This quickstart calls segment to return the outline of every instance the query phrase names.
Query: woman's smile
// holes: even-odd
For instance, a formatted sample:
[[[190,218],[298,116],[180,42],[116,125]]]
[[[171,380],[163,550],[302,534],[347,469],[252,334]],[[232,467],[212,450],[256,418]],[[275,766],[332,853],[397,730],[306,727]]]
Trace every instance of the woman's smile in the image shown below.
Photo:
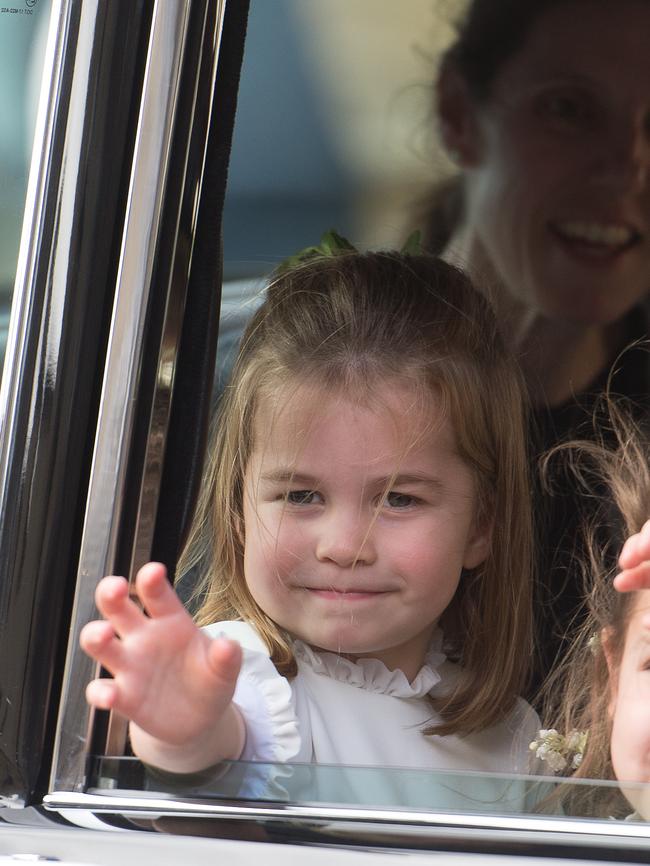
[[[586,221],[572,220],[559,222],[549,222],[548,227],[554,238],[560,242],[568,254],[577,258],[583,263],[607,266],[617,264],[624,260],[628,254],[638,250],[642,242],[642,235],[630,226],[619,223],[601,223]]]
[[[615,4],[578,2],[552,5],[536,18],[524,44],[505,61],[483,102],[463,101],[461,114],[445,113],[450,145],[462,153],[468,226],[475,244],[478,265],[483,254],[512,298],[548,318],[587,325],[606,325],[617,320],[648,294],[650,244],[646,241],[650,203],[650,67],[646,36],[650,22],[650,6],[632,1]]]

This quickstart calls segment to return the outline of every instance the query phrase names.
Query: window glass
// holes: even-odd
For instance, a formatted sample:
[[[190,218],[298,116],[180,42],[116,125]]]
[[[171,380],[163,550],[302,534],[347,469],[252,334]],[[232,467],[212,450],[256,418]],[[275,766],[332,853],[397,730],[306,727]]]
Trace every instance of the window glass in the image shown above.
[[[280,0],[273,4],[252,0],[241,80],[224,218],[226,279],[262,274],[282,258],[317,240],[326,228],[333,227],[359,245],[392,245],[400,239],[422,188],[450,167],[438,149],[432,154],[432,86],[436,54],[450,37],[449,10],[436,10],[429,0],[414,0],[399,7],[387,0],[321,3],[316,0]]]
[[[454,35],[450,23],[463,3],[411,0],[407,5],[380,0],[278,0],[273,4],[252,0],[224,218],[224,282],[218,356],[218,394],[226,383],[243,327],[259,302],[268,273],[285,257],[317,241],[323,232],[332,226],[360,248],[399,247],[416,223],[426,192],[454,170],[436,138],[432,86],[438,57]],[[253,798],[274,801],[503,814],[547,815],[635,820],[637,814],[629,802],[647,801],[648,791],[641,786],[628,785],[624,797],[615,782],[569,781],[535,777],[314,765],[235,764],[200,781],[175,782],[144,770],[136,760],[105,759],[96,771],[102,789],[140,788],[221,799]],[[585,234],[584,225],[569,230]]]
[[[268,803],[281,802],[325,807],[330,806],[395,810],[467,813],[477,815],[574,818],[595,817],[645,824],[621,794],[618,785],[610,781],[555,779],[547,777],[469,772],[443,772],[381,767],[359,767],[306,764],[273,764],[245,762],[227,762],[195,776],[171,776],[146,767],[135,758],[97,758],[93,774],[95,782],[89,793],[111,793],[118,796],[126,791],[140,790],[143,796],[152,798],[158,795],[196,798],[218,801],[257,800]],[[629,784],[626,788],[631,797],[649,796],[648,786]]]
[[[48,18],[52,0],[1,0],[0,5],[0,132],[0,364],[4,358],[7,333],[24,210],[28,173],[29,169]]]
[[[431,121],[434,70],[437,56],[453,35],[450,23],[458,3],[433,4],[428,0],[414,0],[402,5],[386,0],[334,0],[325,4],[317,0],[251,0],[224,215],[224,280],[218,365],[220,387],[226,379],[241,330],[258,301],[264,276],[286,256],[317,242],[325,230],[334,228],[360,247],[399,247],[410,229],[424,190],[448,172],[452,166],[438,145]]]

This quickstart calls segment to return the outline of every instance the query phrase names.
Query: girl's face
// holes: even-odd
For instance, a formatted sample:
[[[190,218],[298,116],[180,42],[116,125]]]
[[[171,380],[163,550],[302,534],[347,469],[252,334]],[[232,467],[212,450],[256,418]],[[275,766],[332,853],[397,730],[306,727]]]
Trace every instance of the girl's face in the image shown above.
[[[646,0],[627,0],[605,3],[594,0],[579,0],[544,11],[534,23],[522,48],[502,66],[487,101],[477,106],[457,79],[454,100],[441,84],[441,118],[443,134],[464,170],[467,195],[467,215],[471,230],[515,301],[547,317],[580,323],[604,324],[617,320],[650,290],[650,52],[648,48],[650,5]]]
[[[475,568],[486,557],[490,539],[489,528],[476,526],[476,495],[473,474],[456,453],[450,422],[440,418],[435,400],[423,408],[409,389],[400,384],[380,385],[372,391],[374,409],[314,388],[285,388],[260,407],[255,420],[254,446],[245,477],[244,517],[245,529],[245,577],[251,595],[268,616],[295,636],[316,647],[352,656],[369,656],[382,660],[391,669],[400,668],[411,680],[421,667],[435,625],[456,591],[462,568]]]
[[[637,593],[626,634],[622,657],[617,668],[610,664],[610,673],[612,684],[612,697],[610,707],[612,723],[611,754],[614,771],[619,782],[637,782],[650,783],[650,590],[642,590]],[[646,820],[650,820],[650,788],[646,791],[622,785],[622,790],[635,808]]]

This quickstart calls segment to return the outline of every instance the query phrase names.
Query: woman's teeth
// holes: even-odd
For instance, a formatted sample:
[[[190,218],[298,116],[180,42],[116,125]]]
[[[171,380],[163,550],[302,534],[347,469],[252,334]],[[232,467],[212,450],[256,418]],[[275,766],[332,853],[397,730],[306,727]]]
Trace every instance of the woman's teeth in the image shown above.
[[[569,240],[576,240],[591,244],[610,247],[623,247],[638,238],[637,233],[629,227],[619,224],[605,224],[577,221],[567,221],[556,225],[556,229],[560,235]]]

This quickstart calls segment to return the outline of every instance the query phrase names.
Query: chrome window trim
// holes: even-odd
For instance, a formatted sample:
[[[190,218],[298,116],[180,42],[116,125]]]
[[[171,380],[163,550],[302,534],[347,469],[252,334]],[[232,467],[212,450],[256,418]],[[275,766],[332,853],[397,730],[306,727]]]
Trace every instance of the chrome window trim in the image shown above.
[[[85,701],[83,685],[95,676],[95,664],[78,650],[79,633],[84,624],[95,616],[94,591],[99,577],[112,571],[129,454],[129,436],[135,421],[134,403],[139,381],[138,368],[156,245],[162,214],[162,203],[174,121],[177,89],[179,82],[191,0],[155,0],[133,163],[113,313],[77,576],[77,591],[74,602],[53,759],[50,786],[78,790],[85,782],[86,750],[94,716]]]
[[[293,825],[297,829],[319,830],[348,841],[367,842],[371,838],[379,844],[386,837],[435,842],[445,838],[479,843],[481,839],[534,846],[542,843],[579,848],[614,845],[623,854],[627,851],[647,851],[650,840],[650,826],[631,822],[551,817],[545,816],[489,815],[349,807],[317,807],[308,805],[222,801],[160,795],[138,796],[136,792],[102,794],[55,791],[45,797],[44,804],[48,810],[81,809],[98,814],[119,814],[136,818],[207,818]]]
[[[182,238],[180,245],[187,248],[184,256],[175,256],[173,272],[170,276],[170,285],[157,370],[155,392],[151,416],[151,426],[144,463],[143,477],[137,512],[135,537],[131,554],[130,575],[134,575],[137,569],[150,559],[166,441],[166,433],[169,419],[186,295],[187,279],[196,227],[207,144],[208,129],[217,69],[219,50],[225,7],[224,0],[216,2],[214,39],[212,43],[210,86],[203,91],[209,95],[209,102],[203,113],[195,111],[200,100],[196,81],[193,98],[195,124],[203,122],[201,133],[204,145],[193,154],[187,154],[189,163],[194,161],[183,180],[185,204],[178,216],[176,224],[177,239]],[[204,22],[210,32],[210,24],[205,17]],[[202,116],[197,122],[197,113]]]
[[[3,798],[28,803],[39,801],[47,786],[84,514],[117,269],[153,0],[130,0],[126,3],[97,0],[53,0],[42,23],[48,28],[20,252],[10,346],[2,386],[2,425],[0,514],[0,676],[3,698],[2,741],[0,752]],[[117,74],[123,86],[113,86]]]

